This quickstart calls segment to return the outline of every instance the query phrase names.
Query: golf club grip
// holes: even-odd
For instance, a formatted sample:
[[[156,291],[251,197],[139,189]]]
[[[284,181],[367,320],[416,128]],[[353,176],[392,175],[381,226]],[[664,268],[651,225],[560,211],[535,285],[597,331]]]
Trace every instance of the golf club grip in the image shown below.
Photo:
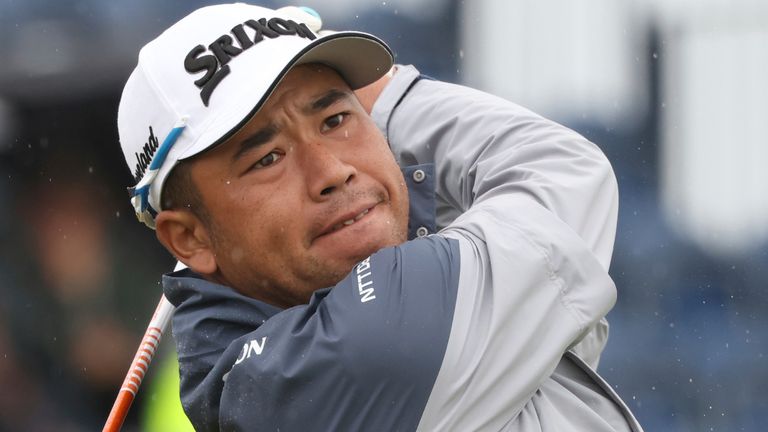
[[[136,394],[162,338],[162,334],[174,310],[174,306],[162,295],[160,301],[148,326],[141,343],[126,376],[102,432],[118,432],[121,428]]]

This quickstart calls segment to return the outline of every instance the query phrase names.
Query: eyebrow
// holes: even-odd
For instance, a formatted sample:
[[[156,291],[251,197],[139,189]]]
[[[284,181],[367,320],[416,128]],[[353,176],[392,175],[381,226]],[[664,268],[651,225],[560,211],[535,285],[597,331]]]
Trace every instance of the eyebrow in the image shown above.
[[[350,98],[352,94],[348,91],[344,91],[337,89],[331,89],[308,104],[303,110],[307,114],[313,114],[327,108],[342,99]]]
[[[246,138],[241,142],[238,150],[232,157],[232,161],[235,162],[241,158],[245,154],[265,144],[271,140],[278,131],[277,126],[271,123],[265,127],[258,130]]]

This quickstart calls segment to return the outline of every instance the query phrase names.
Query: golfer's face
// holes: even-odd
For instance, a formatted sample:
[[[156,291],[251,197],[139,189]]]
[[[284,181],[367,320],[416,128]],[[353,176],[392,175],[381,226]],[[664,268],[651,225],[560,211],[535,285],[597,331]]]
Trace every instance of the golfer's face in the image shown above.
[[[232,138],[194,162],[192,176],[211,215],[217,265],[224,281],[243,293],[283,307],[306,302],[314,290],[333,285],[346,275],[356,263],[383,247],[399,244],[405,240],[408,214],[407,190],[402,175],[384,138],[349,88],[336,72],[324,66],[304,65],[295,68],[288,74],[256,116]]]

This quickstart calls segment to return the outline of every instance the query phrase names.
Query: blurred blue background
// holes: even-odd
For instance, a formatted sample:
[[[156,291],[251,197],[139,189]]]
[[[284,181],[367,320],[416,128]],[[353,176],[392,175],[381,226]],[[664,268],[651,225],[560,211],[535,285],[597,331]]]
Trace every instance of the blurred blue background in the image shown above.
[[[576,129],[599,145],[611,160],[620,185],[620,215],[611,273],[619,290],[619,301],[609,316],[611,337],[599,370],[629,404],[647,431],[763,431],[768,420],[768,371],[766,367],[768,286],[768,121],[768,6],[759,1],[627,0],[392,0],[388,1],[310,0],[303,2],[262,1],[272,7],[301,3],[318,9],[327,28],[364,30],[378,35],[391,44],[400,63],[417,65],[425,74],[496,93]],[[122,86],[135,64],[140,46],[205,1],[0,0],[0,207],[0,364],[0,431],[76,431],[100,429],[160,294],[159,275],[173,267],[173,260],[133,216],[125,190],[133,181],[118,149],[116,110]],[[158,430],[146,417],[160,398],[152,370],[123,430]],[[158,361],[173,358],[172,344],[166,339]]]

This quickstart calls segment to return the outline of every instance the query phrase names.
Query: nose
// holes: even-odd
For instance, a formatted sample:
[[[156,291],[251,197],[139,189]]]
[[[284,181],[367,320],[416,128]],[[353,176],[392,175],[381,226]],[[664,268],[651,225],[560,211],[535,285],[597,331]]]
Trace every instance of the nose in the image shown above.
[[[345,160],[340,153],[343,149],[335,149],[322,143],[308,144],[303,159],[303,168],[309,193],[314,200],[321,201],[329,198],[333,193],[342,189],[354,179],[357,174],[357,169]]]

